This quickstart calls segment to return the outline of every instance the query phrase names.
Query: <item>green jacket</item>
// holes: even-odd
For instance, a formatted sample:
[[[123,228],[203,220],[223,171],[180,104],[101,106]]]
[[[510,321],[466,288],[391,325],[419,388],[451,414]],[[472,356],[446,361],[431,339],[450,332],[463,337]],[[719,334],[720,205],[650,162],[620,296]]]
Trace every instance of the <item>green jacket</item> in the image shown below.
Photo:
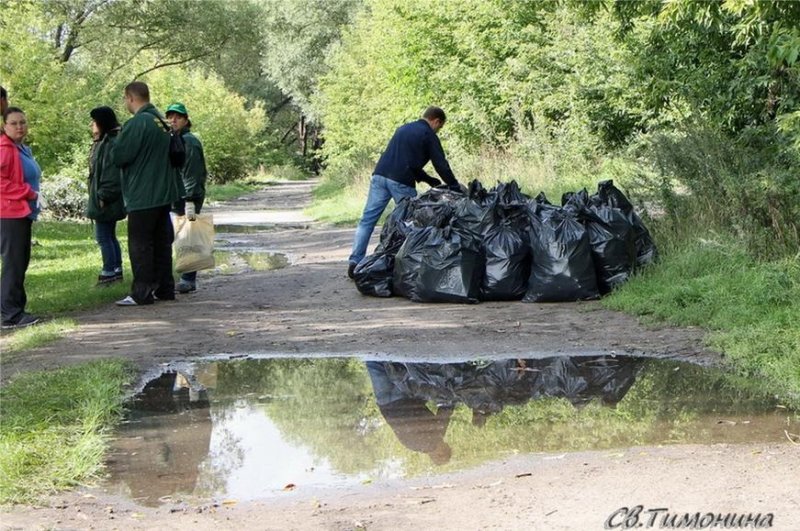
[[[123,127],[111,152],[111,157],[114,164],[121,169],[122,194],[127,212],[148,209],[171,204],[179,198],[178,178],[176,170],[171,166],[169,158],[170,135],[162,125],[163,115],[149,102],[141,108]]]
[[[108,222],[120,220],[125,218],[125,211],[122,198],[120,170],[111,161],[110,152],[116,141],[117,132],[114,131],[93,144],[90,160],[89,184],[88,182],[89,196],[86,209],[86,215],[91,219],[102,222]],[[98,204],[101,199],[104,204],[103,208]]]
[[[199,140],[190,130],[185,128],[181,132],[185,144],[186,154],[186,160],[184,166],[180,169],[180,173],[185,191],[184,199],[191,200],[202,203],[205,196],[205,185],[207,176],[207,172],[202,144]]]

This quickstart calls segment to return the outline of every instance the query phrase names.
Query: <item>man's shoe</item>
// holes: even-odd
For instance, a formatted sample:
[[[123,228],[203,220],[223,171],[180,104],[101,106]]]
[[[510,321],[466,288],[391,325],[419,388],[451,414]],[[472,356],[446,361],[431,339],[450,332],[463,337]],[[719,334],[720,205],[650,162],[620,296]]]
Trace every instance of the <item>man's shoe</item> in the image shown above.
[[[354,273],[356,266],[357,268],[357,263],[353,262],[351,262],[348,267],[347,274],[349,279],[354,279]]]
[[[121,271],[116,271],[114,275],[115,276],[115,280],[120,281],[124,280],[123,276],[123,272]]]
[[[196,291],[196,282],[190,282],[181,280],[176,286],[175,291],[181,294],[185,294]]]
[[[135,306],[139,305],[133,298],[133,297],[129,295],[124,298],[115,302],[116,306]]]
[[[8,330],[15,329],[23,328],[37,324],[40,320],[40,318],[23,312],[15,321],[6,321],[2,322],[2,329]]]
[[[121,277],[118,278],[115,274],[109,275],[102,275],[102,274],[98,276],[98,280],[96,286],[106,286],[121,279]]]

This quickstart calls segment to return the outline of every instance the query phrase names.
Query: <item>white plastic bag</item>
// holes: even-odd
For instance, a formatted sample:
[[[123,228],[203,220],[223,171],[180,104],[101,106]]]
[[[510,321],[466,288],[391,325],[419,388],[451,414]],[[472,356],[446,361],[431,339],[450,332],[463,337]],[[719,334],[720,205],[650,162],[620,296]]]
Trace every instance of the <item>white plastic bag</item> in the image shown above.
[[[177,273],[190,272],[214,268],[215,262],[213,254],[214,234],[213,216],[209,214],[202,214],[197,216],[196,221],[188,221],[186,216],[177,216],[173,218],[175,237],[173,246],[175,253],[175,269]]]

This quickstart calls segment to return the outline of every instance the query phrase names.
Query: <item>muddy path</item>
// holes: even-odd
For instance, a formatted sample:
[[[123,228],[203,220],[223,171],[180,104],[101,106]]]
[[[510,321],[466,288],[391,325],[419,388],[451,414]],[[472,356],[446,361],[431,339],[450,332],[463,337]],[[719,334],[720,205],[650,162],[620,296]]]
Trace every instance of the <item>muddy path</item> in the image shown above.
[[[283,269],[222,274],[201,273],[198,292],[148,307],[120,308],[111,305],[74,316],[79,325],[71,335],[49,345],[3,358],[3,379],[21,371],[46,368],[111,356],[132,359],[144,372],[168,361],[195,359],[204,355],[354,355],[402,360],[528,357],[569,354],[626,353],[710,363],[720,362],[722,356],[703,349],[703,330],[644,326],[633,317],[604,309],[599,302],[562,304],[487,303],[476,305],[416,304],[400,298],[384,299],[362,297],[344,274],[353,230],[318,225],[301,214],[314,182],[280,184],[213,208],[219,228],[218,245],[230,250],[267,251],[286,253],[292,265]],[[367,530],[430,529],[573,530],[643,528],[670,528],[660,518],[699,514],[750,517],[772,529],[795,530],[800,519],[800,444],[776,443],[680,445],[512,456],[463,471],[405,479],[377,480],[368,484],[309,492],[301,488],[271,499],[249,502],[232,499],[174,498],[157,507],[145,507],[94,485],[51,496],[40,505],[0,509],[0,529],[276,529]],[[628,514],[639,505],[643,515],[637,520]]]
[[[263,271],[247,270],[234,274],[199,273],[199,291],[150,306],[120,308],[111,304],[73,316],[80,326],[66,337],[40,348],[5,357],[2,368],[3,381],[20,371],[51,368],[71,363],[116,356],[128,358],[144,370],[158,363],[207,355],[315,355],[338,354],[405,359],[461,359],[518,356],[534,357],[563,353],[630,353],[711,362],[719,361],[720,356],[703,348],[703,331],[698,329],[642,326],[635,317],[604,309],[599,302],[558,304],[484,303],[476,305],[418,304],[402,298],[380,299],[360,295],[345,273],[353,231],[317,224],[303,214],[315,181],[281,183],[233,201],[217,204],[208,209],[215,217],[218,244],[227,250],[284,253],[292,264],[287,268]]]

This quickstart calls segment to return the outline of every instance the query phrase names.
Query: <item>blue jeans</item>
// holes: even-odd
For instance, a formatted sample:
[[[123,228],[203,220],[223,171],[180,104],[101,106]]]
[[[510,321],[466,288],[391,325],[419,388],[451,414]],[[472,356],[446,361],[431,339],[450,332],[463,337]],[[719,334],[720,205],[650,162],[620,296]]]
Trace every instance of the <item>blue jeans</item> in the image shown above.
[[[122,257],[120,245],[116,235],[116,221],[107,222],[95,221],[95,237],[101,252],[103,264],[101,275],[106,276],[111,276],[122,272]]]
[[[417,193],[415,188],[386,178],[379,175],[372,175],[367,201],[360,221],[356,230],[352,252],[349,258],[350,263],[358,263],[365,257],[370,238],[377,222],[391,199],[397,203],[405,197],[415,197]]]

